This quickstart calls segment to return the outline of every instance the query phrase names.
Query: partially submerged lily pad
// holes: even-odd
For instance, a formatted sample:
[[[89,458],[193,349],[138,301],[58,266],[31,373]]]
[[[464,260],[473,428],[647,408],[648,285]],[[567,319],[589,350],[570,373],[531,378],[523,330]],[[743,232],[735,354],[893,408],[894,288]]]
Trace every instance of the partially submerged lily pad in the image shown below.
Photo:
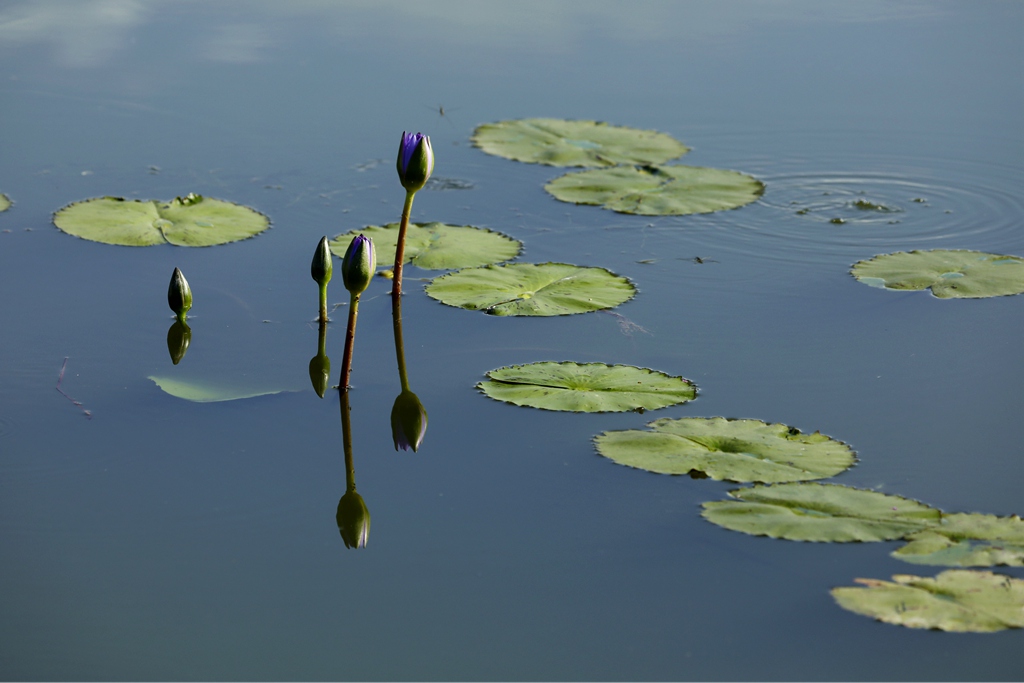
[[[1024,520],[1017,516],[1003,517],[980,514],[953,513],[943,515],[940,524],[909,536],[908,543],[892,553],[893,557],[915,564],[968,567],[973,566],[1024,566]]]
[[[11,205],[10,199],[4,194],[0,193],[0,212],[6,211]]]
[[[636,291],[635,286],[627,279],[602,268],[556,263],[533,264],[518,263],[507,265],[465,269],[436,278],[426,287],[426,294],[445,304],[502,316],[553,316],[574,314],[615,307],[633,297]]]
[[[703,475],[716,480],[775,483],[820,479],[836,475],[853,465],[856,457],[849,446],[819,433],[806,434],[784,424],[769,424],[758,420],[715,418],[660,419],[648,424],[652,431],[636,430],[608,431],[595,437],[595,445],[600,454],[620,464],[657,473]]]
[[[792,483],[769,486],[758,486],[731,491],[729,495],[736,500],[704,503],[702,516],[713,523],[735,531],[790,540],[829,542],[876,541],[897,539],[939,524],[941,512],[922,503],[897,496],[831,484],[809,483]]]
[[[490,154],[519,161],[565,167],[598,167],[622,164],[658,164],[677,158],[689,151],[686,146],[665,133],[612,125],[596,121],[541,118],[529,118],[480,125],[471,138],[475,146]]]
[[[689,401],[696,397],[696,389],[692,382],[681,377],[675,377],[650,369],[624,365],[608,365],[600,363],[579,364],[572,362],[540,362],[524,365],[502,367],[487,373],[487,380],[480,382],[476,387],[491,398],[517,405],[552,410],[580,412],[621,412],[633,410],[652,410]]]
[[[206,381],[181,379],[169,377],[151,376],[147,378],[152,380],[161,390],[170,395],[182,399],[200,403],[230,401],[295,391],[297,390],[277,387],[263,387],[256,385],[229,385]]]
[[[88,240],[109,244],[128,246],[148,246],[168,243],[180,246],[198,247],[224,244],[251,237],[269,228],[269,219],[264,215],[248,207],[191,193],[184,197],[177,197],[169,202],[153,200],[132,200],[115,197],[100,197],[74,203],[58,211],[54,216],[54,224],[64,232]]]
[[[884,254],[854,264],[850,273],[859,281],[874,287],[896,290],[922,290],[930,288],[933,295],[939,298],[981,298],[1024,293],[1024,258],[1010,255],[1002,255],[966,250],[932,250]]]
[[[595,205],[621,213],[658,216],[698,214],[736,208],[754,202],[764,192],[764,185],[752,177],[735,171],[687,166],[668,166],[638,165],[623,166],[570,173],[557,178],[545,185],[545,189],[558,200],[578,204]]]
[[[435,222],[423,224],[410,224],[407,229],[404,256],[404,262],[426,270],[451,270],[497,263],[515,258],[522,249],[522,243],[500,233],[472,226],[457,226]],[[331,251],[342,259],[351,241],[359,233],[373,240],[380,267],[393,264],[399,229],[399,223],[391,223],[383,226],[371,226],[339,235],[330,242]]]
[[[892,582],[873,579],[854,579],[864,587],[839,587],[832,589],[831,594],[838,604],[845,609],[887,623],[914,628],[924,628],[958,632],[991,632],[1024,627],[1024,580],[985,571],[947,570],[933,578],[908,575],[895,575]]]

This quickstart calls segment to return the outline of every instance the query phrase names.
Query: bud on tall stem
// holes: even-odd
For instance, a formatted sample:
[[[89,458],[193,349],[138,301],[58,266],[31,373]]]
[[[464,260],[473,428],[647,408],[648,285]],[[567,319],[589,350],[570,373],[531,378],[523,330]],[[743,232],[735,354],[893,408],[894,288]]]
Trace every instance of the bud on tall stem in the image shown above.
[[[311,263],[311,276],[317,283],[319,287],[319,322],[323,323],[327,322],[327,286],[332,277],[333,265],[327,237],[323,236],[318,244]]]

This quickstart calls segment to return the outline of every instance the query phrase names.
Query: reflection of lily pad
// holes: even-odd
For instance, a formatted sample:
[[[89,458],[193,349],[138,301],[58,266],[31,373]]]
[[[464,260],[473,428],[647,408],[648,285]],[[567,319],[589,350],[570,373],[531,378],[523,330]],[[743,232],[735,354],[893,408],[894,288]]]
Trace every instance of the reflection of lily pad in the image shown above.
[[[634,297],[636,290],[630,281],[601,268],[554,263],[535,264],[517,263],[508,265],[466,269],[435,278],[426,288],[427,294],[445,304],[502,316],[551,316],[573,314],[614,307]]]
[[[131,200],[113,197],[94,198],[72,204],[58,211],[54,216],[54,224],[64,232],[89,240],[109,244],[132,246],[146,246],[169,243],[179,246],[197,247],[218,245],[252,237],[270,227],[268,218],[255,210],[239,205],[190,193],[166,203],[154,200]]]
[[[147,378],[151,380],[166,393],[178,398],[200,403],[229,401],[288,392],[296,389],[283,389],[279,387],[229,386],[203,381],[185,380],[167,377],[151,376]]]
[[[11,205],[11,200],[4,194],[0,194],[0,212],[6,211]]]
[[[521,243],[497,232],[470,226],[456,226],[435,222],[424,224],[410,224],[407,229],[404,256],[406,262],[426,270],[451,270],[485,265],[513,259],[518,255],[522,247]],[[399,223],[393,223],[382,226],[371,226],[337,236],[330,243],[332,252],[342,259],[350,242],[359,233],[373,240],[378,259],[378,264],[382,266],[393,264],[399,229]]]
[[[992,566],[997,565],[1024,566],[1024,520],[1016,516],[1006,517],[978,514],[955,513],[942,515],[941,524],[909,536],[908,543],[892,553],[893,557],[916,564],[955,566]]]
[[[947,570],[933,578],[908,575],[893,575],[893,582],[871,579],[855,579],[865,587],[840,587],[832,589],[831,594],[840,606],[848,610],[888,623],[914,628],[924,628],[958,632],[991,632],[1024,627],[1024,580],[985,571]]]
[[[807,434],[782,424],[768,424],[757,420],[716,418],[659,419],[647,425],[654,431],[635,430],[609,431],[595,437],[598,453],[620,464],[663,474],[701,474],[716,480],[727,480],[741,482],[793,482],[832,477],[853,465],[855,457],[849,446],[819,433]]]
[[[837,542],[860,541],[878,541],[896,539],[938,524],[941,515],[940,511],[919,502],[896,496],[837,485],[812,483],[758,486],[731,491],[729,495],[737,500],[704,503],[702,516],[720,526],[740,532],[790,540]]]
[[[752,177],[735,171],[687,166],[648,166],[623,166],[570,173],[557,178],[545,185],[545,189],[559,200],[577,204],[596,205],[621,213],[644,215],[681,215],[707,213],[740,207],[756,200],[764,192],[764,185]]]
[[[890,253],[855,263],[851,272],[857,280],[874,287],[897,290],[921,290],[929,288],[937,298],[981,298],[1024,293],[1024,258],[963,250],[933,250]]]
[[[632,366],[595,363],[579,364],[572,362],[541,362],[524,365],[504,367],[486,373],[488,378],[476,386],[491,398],[517,405],[552,410],[580,412],[620,412],[632,410],[652,410],[689,401],[696,397],[696,388],[691,382],[681,377],[673,377],[661,372]]]
[[[659,132],[612,125],[603,122],[537,118],[531,118],[480,125],[474,132],[472,140],[475,145],[487,153],[514,160],[563,167],[596,167],[620,164],[658,164],[678,157],[690,150],[671,136]]]

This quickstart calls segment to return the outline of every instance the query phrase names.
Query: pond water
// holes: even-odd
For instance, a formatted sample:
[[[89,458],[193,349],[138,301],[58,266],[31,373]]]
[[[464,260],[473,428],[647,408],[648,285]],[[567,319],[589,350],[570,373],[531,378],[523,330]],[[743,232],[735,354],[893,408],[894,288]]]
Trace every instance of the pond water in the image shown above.
[[[277,679],[281,680],[524,679],[1020,679],[1024,672],[1022,631],[969,635],[904,629],[845,612],[828,591],[862,577],[939,573],[888,556],[900,543],[842,544],[793,543],[730,532],[700,518],[701,502],[723,499],[736,484],[645,473],[600,458],[590,440],[604,430],[639,428],[656,417],[743,416],[822,432],[853,445],[860,462],[831,481],[915,498],[948,511],[1021,514],[1024,477],[1024,296],[956,301],[866,287],[847,274],[853,262],[890,251],[943,247],[1024,255],[1023,6],[1016,3],[618,3],[170,2],[37,0],[1,8],[0,190],[15,202],[0,218],[0,557],[0,677],[7,679]],[[355,472],[373,521],[367,548],[346,549],[334,518],[346,482],[338,396],[313,393],[306,366],[317,351],[317,291],[308,267],[319,237],[398,220],[403,198],[393,161],[403,129],[432,135],[439,184],[418,194],[412,220],[484,226],[525,242],[520,260],[602,266],[634,280],[640,295],[613,312],[551,318],[498,318],[444,306],[422,293],[431,271],[406,268],[404,330],[409,379],[430,415],[420,452],[394,452],[388,416],[398,389],[387,280],[376,279],[361,303],[351,397]],[[716,214],[652,219],[557,202],[542,187],[562,170],[488,157],[468,141],[479,123],[534,116],[593,119],[669,133],[693,148],[682,163],[739,170],[765,181],[765,195],[753,205]],[[268,214],[273,228],[251,240],[209,249],[116,247],[76,239],[53,228],[51,213],[73,201],[106,195],[166,200],[192,192],[238,202]],[[555,413],[501,404],[473,388],[493,367],[544,360],[634,364],[688,377],[700,387],[696,401],[643,415]],[[250,399],[200,405],[162,393],[149,376],[201,379],[291,391]],[[191,347],[177,367],[168,358],[166,287],[177,265],[194,291]],[[328,328],[327,353],[340,369],[344,307]],[[861,197],[900,210],[885,216],[850,208]],[[336,276],[330,302],[348,301]]]

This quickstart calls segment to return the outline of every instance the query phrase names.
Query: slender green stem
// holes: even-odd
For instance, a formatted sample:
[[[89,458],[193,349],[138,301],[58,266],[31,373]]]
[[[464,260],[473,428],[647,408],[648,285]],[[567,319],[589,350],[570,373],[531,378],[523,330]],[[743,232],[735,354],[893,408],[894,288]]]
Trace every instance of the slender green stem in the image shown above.
[[[351,294],[348,322],[339,388],[343,393],[348,391],[354,345],[355,330],[358,312],[359,294]]]
[[[402,213],[399,233],[397,241],[395,261],[393,272],[393,281],[392,294],[393,310],[398,310],[398,306],[396,302],[400,301],[402,285],[402,278],[404,258],[405,239],[415,192],[407,191],[407,193]]]
[[[318,357],[326,356],[326,321],[321,320],[318,326]]]
[[[319,322],[322,324],[328,322],[327,311],[327,282],[320,285],[319,300],[320,307],[319,316]]]
[[[356,490],[352,442],[349,396],[348,391],[340,391],[340,405],[343,436],[343,442],[346,471],[346,488],[348,492],[352,492]]]
[[[393,300],[393,321],[395,344],[398,367],[402,390],[404,392],[410,390],[407,377],[407,373],[404,355],[404,343],[402,330],[401,303],[400,299]]]

